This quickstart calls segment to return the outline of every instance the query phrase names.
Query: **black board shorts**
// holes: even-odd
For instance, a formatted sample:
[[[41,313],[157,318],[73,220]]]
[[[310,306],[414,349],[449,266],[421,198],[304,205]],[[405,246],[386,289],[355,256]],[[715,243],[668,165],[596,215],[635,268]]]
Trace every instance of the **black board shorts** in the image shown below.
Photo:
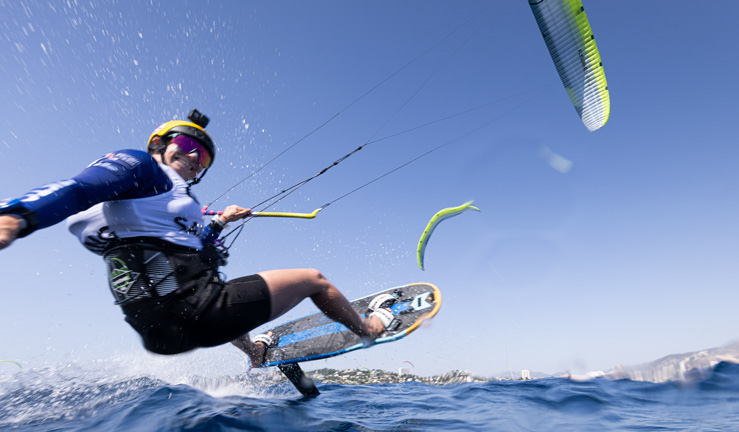
[[[220,279],[217,266],[208,263],[199,251],[139,244],[122,246],[116,249],[116,260],[127,259],[134,256],[133,249],[145,249],[148,253],[153,248],[164,255],[172,270],[169,282],[176,281],[177,290],[159,297],[153,289],[146,297],[136,298],[121,304],[126,321],[141,335],[145,349],[160,354],[177,354],[201,347],[212,347],[227,343],[245,334],[249,331],[269,321],[271,304],[269,290],[263,278],[257,274],[238,278],[226,282]],[[131,258],[128,266],[141,272],[147,271],[146,265]]]

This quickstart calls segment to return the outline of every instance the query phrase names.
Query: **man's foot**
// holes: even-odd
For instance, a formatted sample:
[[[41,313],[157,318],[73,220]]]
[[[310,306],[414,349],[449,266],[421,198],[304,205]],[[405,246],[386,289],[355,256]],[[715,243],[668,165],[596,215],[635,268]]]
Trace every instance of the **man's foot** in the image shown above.
[[[256,342],[254,348],[247,353],[251,367],[254,368],[260,367],[264,362],[264,358],[267,347],[263,342]]]
[[[250,364],[252,368],[260,367],[264,363],[265,355],[267,348],[273,344],[274,342],[272,338],[272,332],[268,332],[267,334],[261,334],[255,337],[251,348],[246,352],[249,358]]]
[[[379,317],[375,315],[376,316],[371,316],[364,319],[366,327],[367,327],[368,335],[367,335],[369,339],[373,340],[379,336],[384,330],[385,326],[382,321]]]
[[[372,343],[377,337],[381,335],[394,319],[391,309],[386,308],[374,310],[365,320],[365,324],[367,329],[367,335],[364,339],[366,343]]]
[[[372,343],[392,322],[394,318],[392,311],[388,307],[395,303],[396,298],[388,294],[381,294],[372,299],[369,305],[369,314],[365,320],[365,324],[367,331],[367,336],[363,339],[367,342]]]
[[[247,334],[231,342],[235,346],[245,353],[248,356],[250,365],[253,368],[260,367],[264,362],[265,354],[267,349],[273,342],[271,337],[273,332],[270,332],[265,335],[259,335],[254,338],[253,342]]]

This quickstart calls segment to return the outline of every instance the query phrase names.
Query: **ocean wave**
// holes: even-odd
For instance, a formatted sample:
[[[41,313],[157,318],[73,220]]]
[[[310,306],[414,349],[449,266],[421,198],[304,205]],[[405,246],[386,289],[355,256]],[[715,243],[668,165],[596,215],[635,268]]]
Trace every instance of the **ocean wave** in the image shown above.
[[[302,398],[292,386],[269,373],[242,373],[220,376],[197,375],[187,368],[177,371],[172,368],[154,373],[141,373],[139,367],[127,368],[128,360],[117,362],[70,364],[21,370],[11,375],[0,375],[0,429],[23,431],[178,431],[246,430],[355,431],[463,431],[622,430],[739,430],[739,365],[726,363],[717,364],[704,378],[691,382],[652,383],[643,381],[596,379],[582,381],[560,378],[518,381],[460,382],[446,385],[430,384],[415,381],[360,385],[317,383],[321,395],[314,398]]]

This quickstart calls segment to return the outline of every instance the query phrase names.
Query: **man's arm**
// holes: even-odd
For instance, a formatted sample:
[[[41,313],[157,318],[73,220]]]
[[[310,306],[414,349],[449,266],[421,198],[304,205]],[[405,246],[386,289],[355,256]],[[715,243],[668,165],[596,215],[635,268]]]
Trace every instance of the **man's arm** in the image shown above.
[[[172,182],[151,156],[144,152],[133,150],[125,150],[108,154],[94,162],[73,178],[48,184],[32,190],[19,198],[0,203],[0,216],[7,215],[0,225],[0,240],[5,248],[16,238],[24,237],[36,230],[51,226],[74,214],[87,209],[98,203],[113,200],[138,198],[155,195],[170,190],[173,186]],[[11,218],[21,225],[19,230]]]
[[[0,216],[0,250],[10,245],[17,237],[25,221],[19,217],[7,215]]]
[[[235,205],[230,205],[225,209],[221,215],[214,216],[211,223],[206,226],[201,237],[203,244],[211,244],[217,239],[221,232],[226,226],[227,223],[243,219],[252,214],[251,209],[245,208]]]

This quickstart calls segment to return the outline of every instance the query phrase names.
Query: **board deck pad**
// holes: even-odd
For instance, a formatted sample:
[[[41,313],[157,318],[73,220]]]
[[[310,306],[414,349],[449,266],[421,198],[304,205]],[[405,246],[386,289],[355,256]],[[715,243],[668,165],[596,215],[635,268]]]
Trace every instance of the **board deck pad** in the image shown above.
[[[264,363],[260,367],[269,367],[327,358],[367,347],[359,337],[344,326],[331,320],[319,311],[314,314],[288,322],[270,330],[277,345],[266,350]],[[395,303],[389,308],[393,313],[394,319],[390,326],[373,343],[380,344],[401,339],[417,329],[421,322],[434,316],[441,306],[441,294],[437,287],[428,283],[415,283],[389,289],[356,300],[350,303],[362,316],[367,316],[369,303],[378,295],[386,293],[396,298]]]

